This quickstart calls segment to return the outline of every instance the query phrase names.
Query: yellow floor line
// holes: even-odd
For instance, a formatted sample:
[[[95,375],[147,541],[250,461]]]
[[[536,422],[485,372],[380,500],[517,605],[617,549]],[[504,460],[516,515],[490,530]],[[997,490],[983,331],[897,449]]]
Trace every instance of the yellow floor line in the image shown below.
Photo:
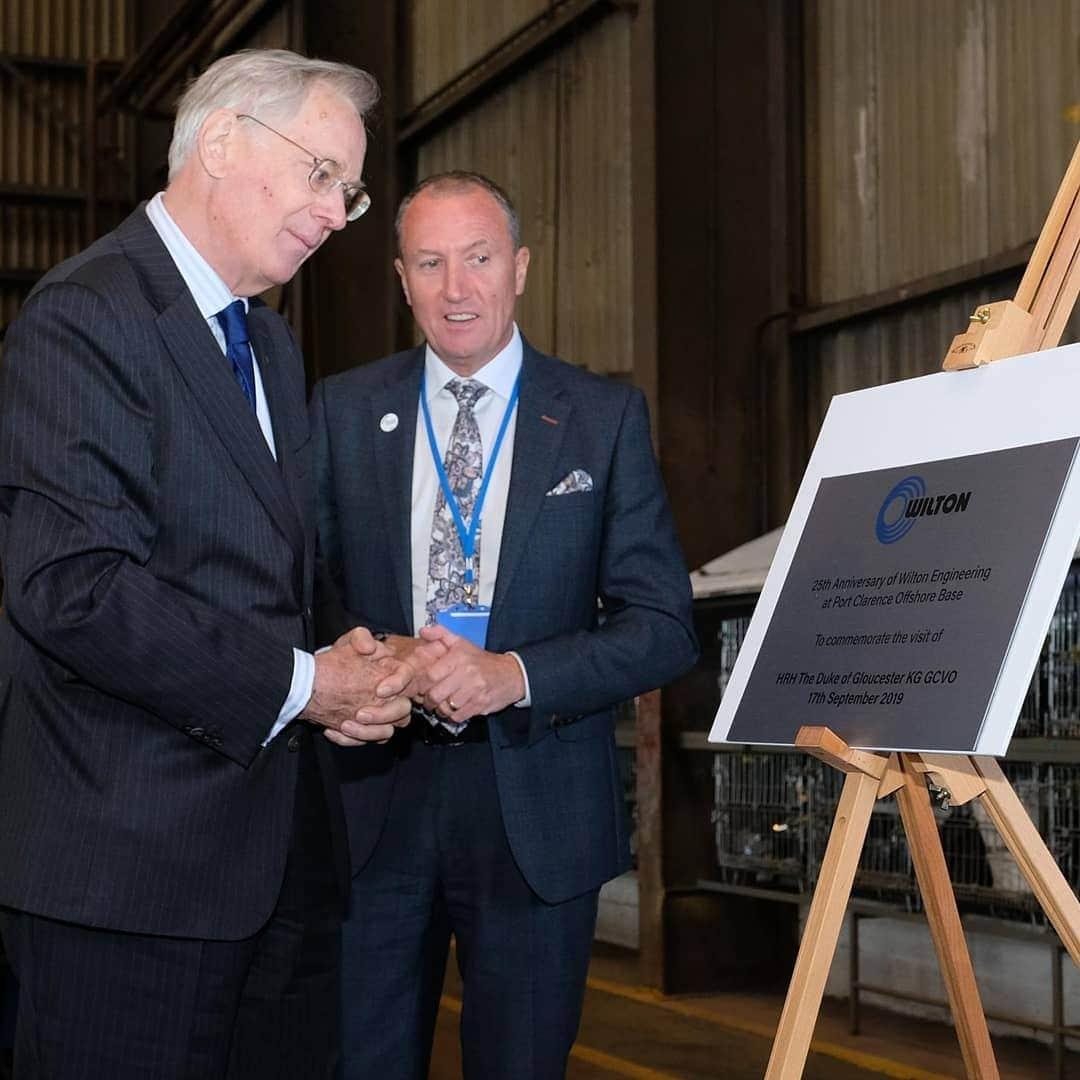
[[[775,1028],[766,1024],[721,1016],[717,1012],[694,1003],[666,998],[654,990],[631,986],[600,978],[588,977],[587,987],[601,992],[661,1008],[683,1016],[706,1021],[725,1028],[762,1037],[771,1042],[775,1036]],[[926,1070],[821,1040],[813,1040],[811,1044],[811,1051],[867,1069],[897,1080],[955,1080],[955,1077]]]
[[[674,1076],[613,1056],[575,1042],[571,1052],[571,1057],[576,1058],[615,1074],[635,1080],[679,1080]]]
[[[677,1077],[652,1069],[580,1044],[576,1042],[571,1051],[571,1056],[619,1076],[630,1078],[630,1080],[678,1080]],[[440,1006],[460,1016],[462,1005],[458,999],[443,995],[440,1000]]]

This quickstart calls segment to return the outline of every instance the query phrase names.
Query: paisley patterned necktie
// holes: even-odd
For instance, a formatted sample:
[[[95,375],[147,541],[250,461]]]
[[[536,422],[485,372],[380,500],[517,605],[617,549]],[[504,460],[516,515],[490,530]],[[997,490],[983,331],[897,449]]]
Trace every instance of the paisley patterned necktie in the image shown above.
[[[483,451],[478,427],[473,411],[476,404],[490,389],[475,380],[462,380],[454,378],[445,386],[458,402],[458,412],[444,456],[444,468],[462,520],[468,528],[483,475]],[[433,516],[429,555],[426,606],[427,624],[435,623],[435,612],[466,602],[465,561],[460,538],[444,490],[440,484]],[[480,532],[478,528],[473,559],[473,588],[472,603],[476,603],[479,585]]]

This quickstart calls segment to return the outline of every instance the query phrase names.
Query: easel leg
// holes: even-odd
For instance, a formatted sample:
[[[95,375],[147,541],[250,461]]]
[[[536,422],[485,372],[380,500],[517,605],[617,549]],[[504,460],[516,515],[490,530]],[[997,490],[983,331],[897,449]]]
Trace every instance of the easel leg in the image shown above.
[[[846,777],[808,917],[766,1073],[766,1080],[798,1080],[804,1068],[828,973],[835,950],[874,804],[878,796],[880,779],[861,772],[849,772]]]
[[[942,971],[968,1077],[978,1080],[994,1080],[999,1074],[942,847],[924,778],[913,766],[907,755],[901,755],[905,785],[896,792],[900,812],[927,915],[929,926]]]
[[[1005,842],[1062,942],[1075,963],[1080,967],[1080,902],[1062,873],[1020,800],[994,758],[974,758],[975,766],[986,782],[986,790],[980,798],[995,827]]]

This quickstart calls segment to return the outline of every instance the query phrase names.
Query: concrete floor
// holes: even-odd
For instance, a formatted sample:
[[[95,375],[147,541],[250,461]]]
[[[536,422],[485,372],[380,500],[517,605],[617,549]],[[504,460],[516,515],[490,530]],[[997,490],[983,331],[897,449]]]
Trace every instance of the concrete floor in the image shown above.
[[[623,1076],[639,1080],[698,1080],[721,1077],[731,1080],[761,1080],[770,1054],[773,1032],[783,1004],[782,995],[713,994],[663,998],[637,985],[636,954],[597,944],[594,952],[581,1028],[567,1074],[568,1080],[597,1080]],[[912,1080],[954,1080],[965,1075],[954,1031],[944,1024],[912,1020],[866,1006],[863,1010],[863,1034],[849,1036],[845,1003],[826,1001],[819,1017],[813,1048],[804,1073],[805,1080],[865,1080],[882,1076]],[[461,984],[451,955],[435,1039],[431,1080],[461,1080],[458,1028]],[[994,1039],[1001,1080],[1054,1080],[1053,1059],[1050,1049],[1028,1040]],[[1065,1075],[1070,1080],[1080,1080],[1080,1054],[1068,1054]]]
[[[566,1075],[569,1080],[603,1080],[621,1076],[637,1080],[759,1080],[763,1077],[783,1002],[782,994],[716,993],[665,998],[638,985],[636,953],[598,944],[594,949],[581,1028]],[[848,1035],[846,1003],[826,999],[820,1014],[803,1080],[868,1080],[882,1076],[902,1080],[964,1080],[964,1069],[954,1031],[946,1024],[915,1020],[868,1006],[862,1007],[862,1035]],[[461,1006],[461,983],[451,954],[438,1019],[430,1080],[461,1080],[458,1026]],[[1001,1080],[1055,1080],[1051,1048],[1027,1039],[993,1039]],[[1080,1080],[1080,1053],[1066,1054],[1064,1080]],[[9,1066],[0,1053],[0,1080],[10,1076]]]

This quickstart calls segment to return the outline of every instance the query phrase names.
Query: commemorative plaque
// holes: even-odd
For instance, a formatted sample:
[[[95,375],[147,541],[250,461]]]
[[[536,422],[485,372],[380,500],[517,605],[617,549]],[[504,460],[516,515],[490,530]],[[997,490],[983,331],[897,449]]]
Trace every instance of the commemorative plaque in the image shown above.
[[[829,728],[850,745],[864,749],[993,754],[1004,754],[1080,532],[1080,471],[1074,467],[1080,437],[1080,347],[1074,346],[996,362],[984,370],[938,374],[834,397],[710,734],[712,741],[791,746],[801,726]]]
[[[730,740],[790,743],[801,725],[827,726],[851,745],[949,750],[974,747],[1046,535],[1080,440],[1071,439],[822,480],[730,734]]]

